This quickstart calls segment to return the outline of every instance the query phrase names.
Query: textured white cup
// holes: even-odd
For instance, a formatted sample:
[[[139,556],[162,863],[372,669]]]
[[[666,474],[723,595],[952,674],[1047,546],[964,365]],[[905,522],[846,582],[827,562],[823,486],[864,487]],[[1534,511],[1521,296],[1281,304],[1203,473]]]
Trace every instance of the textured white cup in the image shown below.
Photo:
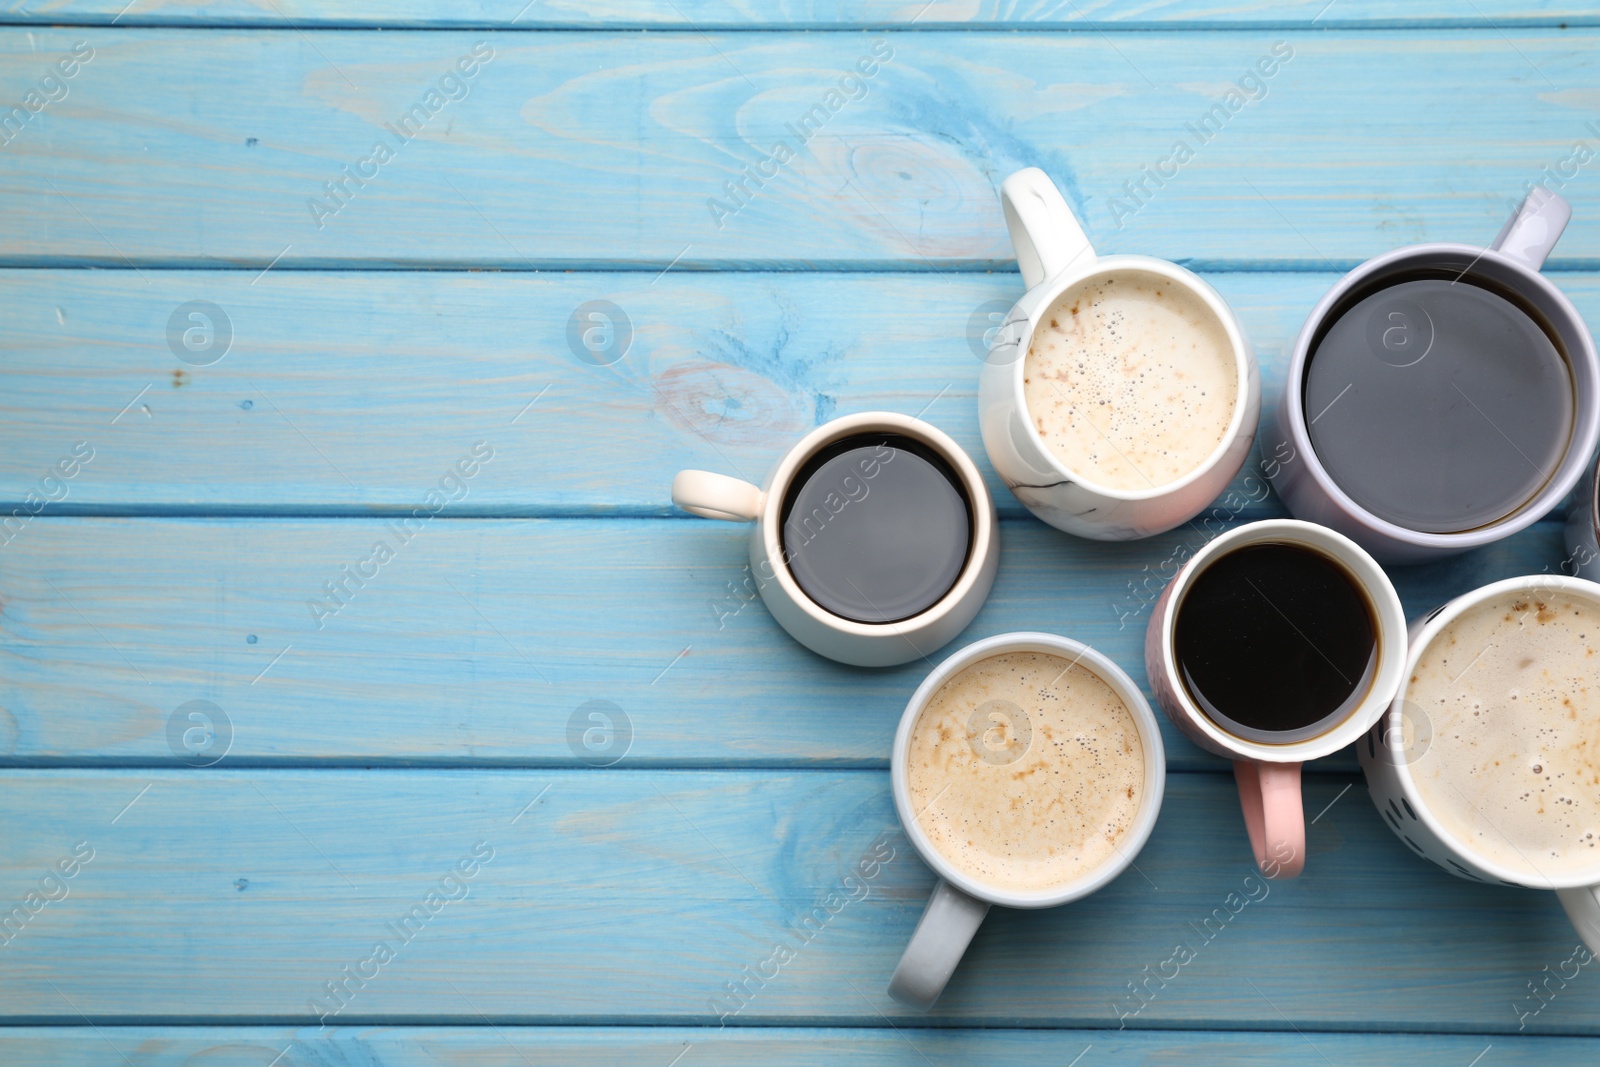
[[[1393,832],[1415,852],[1457,877],[1479,882],[1556,891],[1571,921],[1590,950],[1600,955],[1600,859],[1580,874],[1550,878],[1535,870],[1512,869],[1478,853],[1471,844],[1448,831],[1437,819],[1415,785],[1409,762],[1430,759],[1431,748],[1412,754],[1407,751],[1405,690],[1403,686],[1387,712],[1356,746],[1372,800]],[[1600,604],[1600,584],[1564,575],[1535,575],[1497,581],[1457,597],[1412,623],[1410,630],[1410,646],[1403,676],[1410,677],[1429,644],[1446,626],[1474,606],[1512,591],[1559,591]]]

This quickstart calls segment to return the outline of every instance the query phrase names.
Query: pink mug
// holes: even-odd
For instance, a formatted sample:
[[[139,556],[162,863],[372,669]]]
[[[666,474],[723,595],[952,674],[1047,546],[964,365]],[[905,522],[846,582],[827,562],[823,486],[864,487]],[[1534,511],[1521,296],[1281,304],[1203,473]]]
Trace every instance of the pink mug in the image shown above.
[[[1202,749],[1232,760],[1247,830],[1258,866],[1268,878],[1297,877],[1305,861],[1305,823],[1301,790],[1301,767],[1305,761],[1325,756],[1358,740],[1382,715],[1393,700],[1404,678],[1407,626],[1401,603],[1385,572],[1370,555],[1349,538],[1324,527],[1292,518],[1247,523],[1215,538],[1192,556],[1179,570],[1158,599],[1147,628],[1145,654],[1147,673],[1156,699],[1178,730]],[[1341,720],[1323,727],[1314,735],[1276,743],[1241,736],[1203,712],[1181,676],[1175,652],[1176,625],[1189,587],[1210,562],[1246,546],[1286,543],[1309,549],[1337,563],[1365,597],[1374,626],[1377,658],[1366,693]]]

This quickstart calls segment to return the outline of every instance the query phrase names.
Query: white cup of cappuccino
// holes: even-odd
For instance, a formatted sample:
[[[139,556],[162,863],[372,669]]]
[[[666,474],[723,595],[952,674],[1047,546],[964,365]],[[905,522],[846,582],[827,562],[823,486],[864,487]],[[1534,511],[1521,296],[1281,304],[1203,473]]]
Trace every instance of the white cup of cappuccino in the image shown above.
[[[1154,828],[1164,792],[1165,754],[1155,716],[1135,683],[1106,656],[1076,641],[1045,633],[1021,632],[993,636],[965,647],[941,663],[915,691],[902,717],[894,742],[891,769],[895,805],[908,838],[940,879],[890,981],[890,996],[924,1011],[938,998],[992,905],[1028,909],[1052,907],[1090,895],[1129,867]]]
[[[1482,883],[1554,890],[1588,949],[1600,954],[1600,750],[1600,690],[1594,665],[1600,664],[1600,585],[1568,576],[1539,575],[1501,580],[1460,596],[1413,623],[1404,686],[1385,717],[1356,745],[1372,799],[1392,831],[1413,851],[1458,877]]]
[[[1234,313],[1214,289],[1193,273],[1165,260],[1136,255],[1097,256],[1061,194],[1041,169],[1029,168],[1011,175],[1001,186],[1002,206],[1027,291],[1007,316],[984,360],[979,383],[980,425],[990,461],[1019,501],[1044,522],[1070,533],[1099,540],[1125,540],[1149,536],[1183,524],[1212,502],[1239,471],[1253,442],[1260,410],[1260,379],[1254,356]]]

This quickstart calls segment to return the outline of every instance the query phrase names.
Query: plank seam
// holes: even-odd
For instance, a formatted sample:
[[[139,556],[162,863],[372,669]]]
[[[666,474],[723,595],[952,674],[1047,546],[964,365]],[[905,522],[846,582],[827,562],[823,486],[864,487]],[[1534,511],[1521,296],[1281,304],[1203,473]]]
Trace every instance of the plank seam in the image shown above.
[[[309,771],[480,775],[498,772],[507,775],[533,771],[544,773],[598,774],[674,773],[683,774],[760,773],[786,776],[798,772],[835,774],[846,773],[884,773],[890,768],[887,758],[875,764],[862,761],[833,765],[817,762],[785,764],[769,761],[728,762],[698,764],[666,761],[632,760],[602,768],[586,767],[571,760],[534,762],[433,763],[411,760],[404,762],[375,762],[370,760],[269,762],[259,759],[248,760],[229,757],[220,763],[200,768],[187,767],[171,760],[124,763],[95,763],[81,759],[74,763],[47,763],[0,762],[0,774],[34,774],[38,776],[111,777],[128,771],[161,772],[174,776],[233,775],[248,771],[299,772]],[[1217,767],[1168,768],[1168,775],[1212,775],[1231,778],[1233,770],[1218,757]],[[1361,771],[1306,765],[1304,773],[1332,778],[1358,778]]]
[[[589,1018],[580,1016],[480,1015],[415,1015],[398,1017],[373,1015],[342,1017],[336,1029],[379,1028],[384,1030],[444,1028],[481,1030],[508,1026],[531,1029],[596,1028],[680,1029],[701,1032],[737,1030],[784,1030],[866,1032],[958,1033],[983,1031],[991,1033],[1053,1031],[1092,1034],[1118,1033],[1211,1034],[1215,1033],[1470,1037],[1486,1040],[1500,1038],[1593,1038],[1600,1028],[1549,1029],[1534,1033],[1512,1030],[1442,1029],[1374,1029],[1355,1021],[1345,1024],[1292,1019],[1278,1026],[1252,1025],[1247,1021],[1230,1025],[1203,1026],[1192,1020],[1173,1020],[1171,1025],[1155,1023],[1124,1029],[1109,1026],[1038,1024],[1017,1020],[991,1023],[969,1020],[952,1020],[947,1024],[907,1028],[879,1015],[883,1025],[835,1022],[806,1021],[806,1017],[741,1018],[727,1024],[687,1022],[688,1016],[614,1016]],[[40,1026],[75,1031],[103,1027],[150,1028],[304,1028],[316,1024],[315,1016],[249,1016],[81,1015],[70,1016],[24,1015],[0,1019],[0,1031]]]
[[[273,265],[272,274],[410,273],[415,274],[662,274],[669,265],[678,274],[713,275],[876,275],[880,274],[973,276],[1017,273],[1015,260],[966,260],[939,262],[911,260],[811,261],[766,260],[685,262],[651,261],[435,261],[378,262],[358,259]],[[269,261],[265,258],[224,264],[188,259],[142,260],[57,259],[49,257],[0,257],[0,271],[90,271],[108,274],[147,272],[261,273]],[[1218,260],[1178,257],[1169,260],[1197,273],[1280,275],[1284,274],[1333,275],[1348,273],[1366,259]],[[1548,260],[1541,269],[1542,274],[1600,273],[1600,256]],[[1388,248],[1373,251],[1376,256]]]
[[[674,23],[621,22],[578,25],[559,23],[466,21],[434,24],[343,20],[291,22],[287,19],[193,20],[155,16],[108,16],[62,17],[58,11],[31,17],[26,13],[0,14],[0,27],[65,29],[82,28],[126,30],[350,32],[354,31],[416,33],[498,32],[528,34],[628,34],[695,35],[711,32],[734,35],[797,33],[855,34],[892,32],[937,35],[963,33],[1097,34],[1230,33],[1313,31],[1320,33],[1493,33],[1497,31],[1567,31],[1600,27],[1600,15],[1494,17],[1421,19],[1277,20],[1222,22],[1175,20],[1170,22],[1080,21],[1057,23],[999,22],[822,22],[776,23],[758,26],[710,21]]]

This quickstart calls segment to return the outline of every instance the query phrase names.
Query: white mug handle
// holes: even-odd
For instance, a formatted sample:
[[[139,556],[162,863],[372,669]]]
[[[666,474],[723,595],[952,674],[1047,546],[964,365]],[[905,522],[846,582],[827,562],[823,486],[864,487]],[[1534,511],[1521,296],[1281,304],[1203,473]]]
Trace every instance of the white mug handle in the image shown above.
[[[1094,258],[1094,252],[1081,226],[1050,178],[1040,168],[1027,168],[1010,175],[1001,186],[1002,208],[1026,287],[1030,289],[1055,276],[1082,258]]]
[[[1539,271],[1572,217],[1572,208],[1564,198],[1542,186],[1535,186],[1524,200],[1518,210],[1507,222],[1490,247],[1521,262],[1534,271]]]
[[[1557,894],[1569,918],[1589,950],[1596,955],[1600,955],[1600,886],[1558,889]]]
[[[685,510],[703,517],[728,521],[752,521],[760,515],[764,504],[764,494],[760,488],[743,480],[712,472],[691,469],[678,472],[674,479],[671,494],[674,503]]]
[[[890,981],[888,992],[895,1000],[918,1010],[928,1010],[939,997],[991,906],[940,879]]]

